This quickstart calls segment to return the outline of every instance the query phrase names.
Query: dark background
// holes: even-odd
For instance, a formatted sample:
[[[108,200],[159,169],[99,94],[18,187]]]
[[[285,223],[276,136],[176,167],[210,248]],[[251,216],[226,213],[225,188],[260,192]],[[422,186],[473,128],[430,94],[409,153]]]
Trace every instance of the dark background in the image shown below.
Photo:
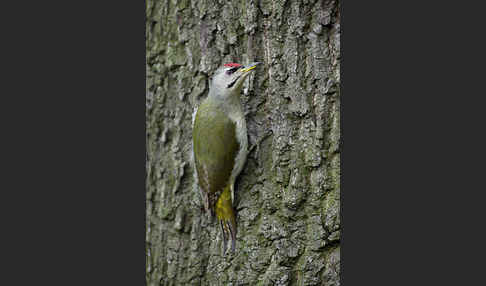
[[[99,1],[71,3],[59,2],[2,4],[1,61],[2,71],[0,109],[2,180],[2,281],[2,285],[48,284],[53,285],[143,285],[145,278],[144,220],[145,198],[145,6],[142,2]],[[477,197],[484,189],[482,178],[484,104],[476,101],[484,97],[483,76],[482,9],[465,5],[427,4],[420,1],[397,4],[384,1],[380,3],[342,3],[342,165],[342,283],[349,285],[471,285],[480,277],[482,252],[483,199]]]

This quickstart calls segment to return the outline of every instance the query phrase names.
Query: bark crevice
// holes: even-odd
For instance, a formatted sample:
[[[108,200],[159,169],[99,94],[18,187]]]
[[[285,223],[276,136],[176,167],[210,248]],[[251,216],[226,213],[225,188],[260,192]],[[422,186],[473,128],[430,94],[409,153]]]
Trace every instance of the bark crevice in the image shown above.
[[[147,147],[146,212],[146,280],[148,286],[163,285],[340,285],[340,115],[340,15],[338,1],[206,1],[172,1],[148,0],[146,12],[146,143]],[[248,63],[254,61],[264,62],[244,84],[241,99],[245,112],[250,146],[259,143],[249,155],[245,167],[236,182],[236,202],[238,230],[236,255],[221,256],[222,242],[216,220],[209,220],[204,212],[199,192],[195,187],[193,166],[191,162],[192,116],[194,108],[207,96],[209,76],[222,64],[228,62]]]

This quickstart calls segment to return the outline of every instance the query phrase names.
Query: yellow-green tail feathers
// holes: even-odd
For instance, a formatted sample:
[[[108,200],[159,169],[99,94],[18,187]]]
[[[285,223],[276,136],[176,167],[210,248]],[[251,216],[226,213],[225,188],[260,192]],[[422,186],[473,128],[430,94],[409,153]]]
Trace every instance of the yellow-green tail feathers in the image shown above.
[[[223,191],[221,195],[216,203],[215,210],[216,215],[220,223],[223,236],[223,252],[226,252],[226,247],[228,236],[228,232],[231,236],[232,241],[231,246],[232,252],[236,251],[235,250],[235,246],[237,229],[236,224],[236,219],[234,210],[232,206],[231,193],[230,188],[228,185]]]

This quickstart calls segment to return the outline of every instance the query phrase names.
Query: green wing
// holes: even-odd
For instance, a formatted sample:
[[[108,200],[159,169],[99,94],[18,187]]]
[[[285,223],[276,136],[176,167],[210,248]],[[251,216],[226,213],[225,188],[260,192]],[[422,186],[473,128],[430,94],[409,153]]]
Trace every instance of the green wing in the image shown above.
[[[213,211],[215,203],[222,191],[228,184],[237,154],[239,150],[239,144],[236,139],[235,124],[229,117],[209,101],[206,101],[202,103],[197,112],[193,128],[193,141],[194,155],[198,178],[200,188],[207,194],[209,206]]]

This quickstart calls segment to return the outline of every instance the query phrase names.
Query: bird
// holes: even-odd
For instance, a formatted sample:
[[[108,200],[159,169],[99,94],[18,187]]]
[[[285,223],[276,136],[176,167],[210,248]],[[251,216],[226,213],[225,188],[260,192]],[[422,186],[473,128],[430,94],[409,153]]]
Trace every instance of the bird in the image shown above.
[[[208,95],[195,111],[193,118],[193,156],[197,182],[206,212],[211,218],[215,214],[220,225],[223,238],[223,253],[226,253],[228,237],[231,234],[231,251],[235,252],[237,228],[235,211],[233,207],[235,195],[234,185],[236,179],[242,170],[248,154],[248,147],[247,130],[243,107],[240,100],[240,95],[243,83],[250,73],[260,62],[254,62],[247,65],[235,63],[227,63],[214,72],[210,85]]]

